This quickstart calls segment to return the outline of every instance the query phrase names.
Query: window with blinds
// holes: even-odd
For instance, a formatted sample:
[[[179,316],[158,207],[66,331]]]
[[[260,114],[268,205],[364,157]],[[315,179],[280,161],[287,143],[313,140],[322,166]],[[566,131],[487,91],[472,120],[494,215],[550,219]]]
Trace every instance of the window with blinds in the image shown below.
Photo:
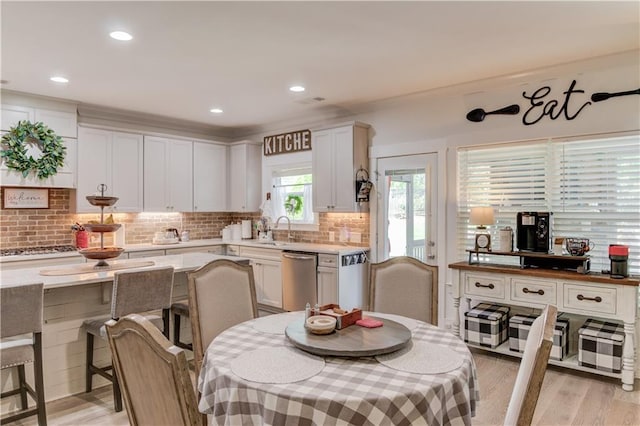
[[[460,149],[458,153],[459,195],[457,224],[458,250],[461,258],[465,258],[465,249],[472,248],[476,230],[469,222],[470,207],[479,206],[494,206],[496,223],[488,228],[496,247],[499,229],[508,226],[516,230],[516,214],[521,211],[552,211],[554,224],[552,231],[555,237],[571,237],[588,238],[593,244],[591,255],[591,271],[609,270],[608,245],[623,244],[629,246],[629,274],[640,274],[640,134],[585,140],[554,140],[495,146],[475,147]]]

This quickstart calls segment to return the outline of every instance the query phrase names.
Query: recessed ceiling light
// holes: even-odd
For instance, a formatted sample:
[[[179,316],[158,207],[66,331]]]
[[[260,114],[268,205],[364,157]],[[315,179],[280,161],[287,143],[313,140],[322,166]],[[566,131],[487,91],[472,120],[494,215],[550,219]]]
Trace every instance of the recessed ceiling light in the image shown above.
[[[219,108],[214,108],[209,111],[212,113],[218,114],[223,113],[223,110]]]
[[[66,78],[61,76],[54,76],[50,78],[50,80],[59,83],[67,83],[70,81]]]
[[[288,89],[293,92],[303,92],[305,91],[305,87],[297,85],[289,87],[291,88]]]
[[[132,40],[133,37],[128,33],[123,31],[114,31],[110,33],[110,37],[117,40],[122,41],[128,41]]]

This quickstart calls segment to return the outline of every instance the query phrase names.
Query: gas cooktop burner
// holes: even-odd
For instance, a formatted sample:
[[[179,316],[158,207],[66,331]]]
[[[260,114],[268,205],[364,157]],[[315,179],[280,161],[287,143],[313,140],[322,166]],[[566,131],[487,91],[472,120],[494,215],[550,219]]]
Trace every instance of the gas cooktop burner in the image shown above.
[[[0,256],[27,255],[52,254],[66,252],[76,251],[76,247],[71,245],[61,245],[57,246],[41,246],[22,248],[4,249],[0,250]]]

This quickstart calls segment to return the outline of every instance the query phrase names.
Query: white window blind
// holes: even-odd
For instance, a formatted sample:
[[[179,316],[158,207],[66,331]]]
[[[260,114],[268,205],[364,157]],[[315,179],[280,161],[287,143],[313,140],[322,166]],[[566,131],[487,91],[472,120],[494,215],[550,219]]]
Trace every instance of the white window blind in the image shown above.
[[[489,227],[493,240],[497,242],[498,230],[506,226],[516,229],[516,214],[520,211],[551,211],[554,217],[553,235],[557,237],[574,237],[587,238],[596,245],[590,253],[592,271],[609,270],[608,244],[622,244],[630,246],[629,274],[640,274],[640,135],[630,135],[586,140],[548,141],[461,149],[458,154],[459,196],[457,225],[458,247],[461,258],[466,255],[464,250],[472,247],[475,228],[469,224],[470,207],[491,205],[495,208],[496,224]]]

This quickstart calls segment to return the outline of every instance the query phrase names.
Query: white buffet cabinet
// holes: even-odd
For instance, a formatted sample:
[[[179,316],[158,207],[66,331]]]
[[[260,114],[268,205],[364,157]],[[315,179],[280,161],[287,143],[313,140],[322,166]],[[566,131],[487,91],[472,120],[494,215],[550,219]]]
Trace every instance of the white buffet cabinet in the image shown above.
[[[460,314],[472,309],[471,302],[488,302],[511,306],[515,308],[521,307],[541,309],[547,304],[555,305],[559,311],[574,315],[578,320],[570,325],[574,333],[587,318],[591,317],[622,322],[624,326],[625,339],[623,348],[622,373],[610,373],[578,365],[577,353],[570,354],[568,358],[562,361],[550,360],[549,363],[569,368],[622,379],[622,388],[631,392],[633,388],[635,365],[635,353],[636,331],[635,326],[638,309],[638,289],[639,281],[635,279],[611,279],[608,275],[592,274],[580,274],[573,272],[535,269],[521,269],[515,266],[480,264],[470,264],[466,262],[460,262],[448,266],[455,270],[453,291],[455,311],[460,310],[460,298],[465,299]],[[508,341],[495,349],[483,347],[481,349],[517,356],[522,355],[509,350]],[[461,314],[454,317],[454,332],[462,337],[464,331],[460,325]]]

